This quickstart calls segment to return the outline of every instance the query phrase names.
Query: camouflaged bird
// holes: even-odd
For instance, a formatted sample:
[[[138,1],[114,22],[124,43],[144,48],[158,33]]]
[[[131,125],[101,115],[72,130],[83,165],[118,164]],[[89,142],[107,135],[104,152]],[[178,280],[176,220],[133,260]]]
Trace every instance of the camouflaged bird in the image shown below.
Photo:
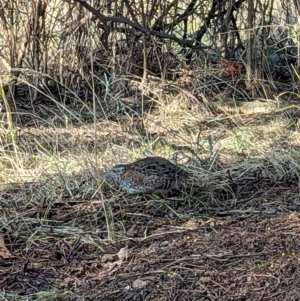
[[[127,164],[114,166],[110,171],[105,174],[105,181],[113,188],[118,189],[128,194],[152,193],[167,194],[174,194],[181,190],[182,186],[182,182],[186,175],[186,172],[178,166],[163,158],[159,157],[149,157]]]

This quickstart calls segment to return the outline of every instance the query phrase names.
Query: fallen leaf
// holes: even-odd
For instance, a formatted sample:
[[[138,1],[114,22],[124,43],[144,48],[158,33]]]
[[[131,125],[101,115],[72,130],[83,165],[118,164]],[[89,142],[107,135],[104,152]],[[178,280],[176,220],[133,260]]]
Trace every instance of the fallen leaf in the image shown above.
[[[147,281],[141,280],[142,279],[137,279],[132,283],[132,287],[137,289],[141,289],[147,285],[148,284]]]
[[[127,246],[125,247],[120,249],[117,255],[118,255],[119,259],[119,260],[124,261],[122,260],[127,260],[129,257],[128,247]]]
[[[5,258],[3,259],[13,258],[16,256],[12,255],[6,247],[4,241],[4,237],[0,235],[0,257]]]

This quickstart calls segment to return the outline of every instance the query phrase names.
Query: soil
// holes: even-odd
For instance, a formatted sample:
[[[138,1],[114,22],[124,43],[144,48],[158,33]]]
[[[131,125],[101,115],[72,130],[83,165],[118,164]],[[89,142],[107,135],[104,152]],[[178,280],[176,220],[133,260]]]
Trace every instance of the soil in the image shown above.
[[[10,217],[7,221],[11,228],[4,235],[0,258],[1,274],[0,285],[6,300],[35,300],[218,300],[300,300],[300,234],[299,189],[295,178],[290,177],[290,183],[283,186],[278,179],[262,177],[253,184],[251,194],[249,185],[243,190],[234,190],[238,200],[234,201],[228,194],[228,187],[217,183],[220,173],[212,185],[206,187],[201,194],[207,197],[214,191],[217,198],[202,200],[200,194],[190,198],[161,199],[153,197],[113,195],[102,201],[98,198],[93,200],[74,199],[46,200],[37,207],[34,203],[17,202],[17,196],[21,191],[15,192],[16,200],[11,199],[10,195],[2,193],[5,215]],[[227,185],[235,187],[234,182],[241,184],[241,177],[235,181],[232,176],[227,179]],[[247,176],[243,172],[243,177],[249,178],[249,173],[254,173],[254,169],[249,169]],[[12,211],[20,213],[13,217]],[[248,193],[250,197],[242,199]],[[36,186],[33,190],[42,188]]]

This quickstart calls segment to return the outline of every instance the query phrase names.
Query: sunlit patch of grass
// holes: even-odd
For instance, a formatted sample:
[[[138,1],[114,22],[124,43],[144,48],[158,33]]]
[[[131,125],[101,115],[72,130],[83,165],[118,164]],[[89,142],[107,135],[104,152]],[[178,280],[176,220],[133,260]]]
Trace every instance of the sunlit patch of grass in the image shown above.
[[[203,159],[211,156],[214,151],[218,151],[221,159],[224,155],[228,161],[240,160],[235,156],[242,154],[247,157],[259,156],[279,150],[281,136],[289,137],[294,144],[299,144],[298,133],[289,129],[281,118],[276,118],[263,126],[263,117],[255,116],[261,125],[257,125],[252,116],[239,120],[234,129],[230,129],[225,121],[220,120],[216,117],[205,114],[206,127],[201,124],[204,120],[201,110],[187,110],[186,106],[175,105],[175,101],[171,101],[169,105],[164,105],[162,100],[153,111],[144,115],[144,131],[137,129],[138,124],[132,120],[131,124],[127,124],[128,120],[102,121],[92,124],[63,127],[33,128],[23,129],[12,132],[3,127],[1,131],[1,170],[0,177],[4,183],[38,181],[39,177],[43,177],[60,172],[70,174],[83,170],[89,165],[105,170],[111,166],[120,162],[129,162],[146,156],[157,155],[176,160],[182,158],[183,162],[196,155]],[[210,131],[209,124],[214,125]],[[183,97],[181,102],[187,100]]]
[[[46,124],[42,120],[40,126],[19,128],[9,127],[4,122],[1,131],[0,190],[1,206],[0,215],[1,227],[8,233],[11,251],[28,255],[32,250],[41,249],[62,248],[62,253],[71,252],[67,256],[86,256],[90,254],[96,258],[110,245],[135,239],[135,234],[147,238],[153,221],[158,225],[167,225],[175,228],[192,217],[204,221],[214,214],[226,214],[244,200],[250,199],[259,190],[247,191],[247,187],[255,180],[256,172],[261,172],[261,180],[272,187],[289,176],[295,181],[300,164],[300,155],[297,149],[300,134],[288,125],[288,116],[280,110],[267,114],[240,114],[235,111],[229,112],[225,110],[217,114],[207,103],[197,102],[181,89],[174,97],[160,95],[159,101],[152,100],[151,109],[139,113],[130,111],[124,100],[120,101],[116,98],[109,98],[110,104],[118,106],[118,110],[100,116],[96,114],[88,121],[73,122],[77,118],[69,118],[67,110],[61,109],[66,116],[60,115],[59,120],[63,122],[55,126],[55,118]],[[128,163],[147,156],[162,156],[176,163],[189,172],[190,178],[186,180],[193,188],[176,197],[163,199],[158,196],[128,196],[118,191],[106,190],[103,180],[103,173],[118,163]],[[48,297],[47,292],[41,291],[35,297],[45,301]],[[252,214],[245,209],[240,207],[244,218]],[[269,205],[271,197],[266,198],[264,204]],[[144,233],[138,233],[142,227]],[[49,292],[55,294],[50,287]]]

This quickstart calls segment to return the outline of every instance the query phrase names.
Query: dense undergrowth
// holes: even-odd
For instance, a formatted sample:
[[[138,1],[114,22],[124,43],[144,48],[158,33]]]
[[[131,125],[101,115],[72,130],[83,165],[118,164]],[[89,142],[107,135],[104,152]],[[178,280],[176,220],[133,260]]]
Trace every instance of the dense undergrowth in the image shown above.
[[[174,2],[168,8],[159,2],[140,3],[124,1],[122,8],[118,2],[95,1],[96,13],[87,5],[93,1],[40,1],[19,1],[16,7],[13,1],[1,6],[0,51],[0,296],[1,300],[285,300],[300,300],[299,181],[300,158],[298,38],[297,19],[299,10],[275,1],[210,1]],[[128,195],[109,190],[103,181],[103,174],[114,165],[156,155],[166,158],[179,165],[192,176],[191,188],[175,197],[161,197],[154,195]]]
[[[8,300],[167,300],[180,296],[180,300],[253,300],[257,298],[264,300],[292,300],[298,296],[299,243],[297,239],[299,213],[299,156],[298,105],[287,101],[280,106],[275,102],[270,106],[244,107],[245,103],[231,107],[225,102],[215,100],[208,103],[178,85],[176,93],[161,89],[159,97],[154,89],[151,97],[137,94],[134,106],[123,99],[114,98],[114,113],[109,110],[103,115],[88,107],[86,115],[75,115],[72,105],[49,105],[49,99],[44,99],[44,107],[53,112],[60,111],[45,118],[27,108],[21,113],[2,114],[1,137],[1,214],[1,299]],[[154,196],[127,196],[116,192],[112,193],[103,189],[103,173],[111,166],[151,155],[158,155],[170,159],[192,173],[201,189],[178,197],[164,199]]]

